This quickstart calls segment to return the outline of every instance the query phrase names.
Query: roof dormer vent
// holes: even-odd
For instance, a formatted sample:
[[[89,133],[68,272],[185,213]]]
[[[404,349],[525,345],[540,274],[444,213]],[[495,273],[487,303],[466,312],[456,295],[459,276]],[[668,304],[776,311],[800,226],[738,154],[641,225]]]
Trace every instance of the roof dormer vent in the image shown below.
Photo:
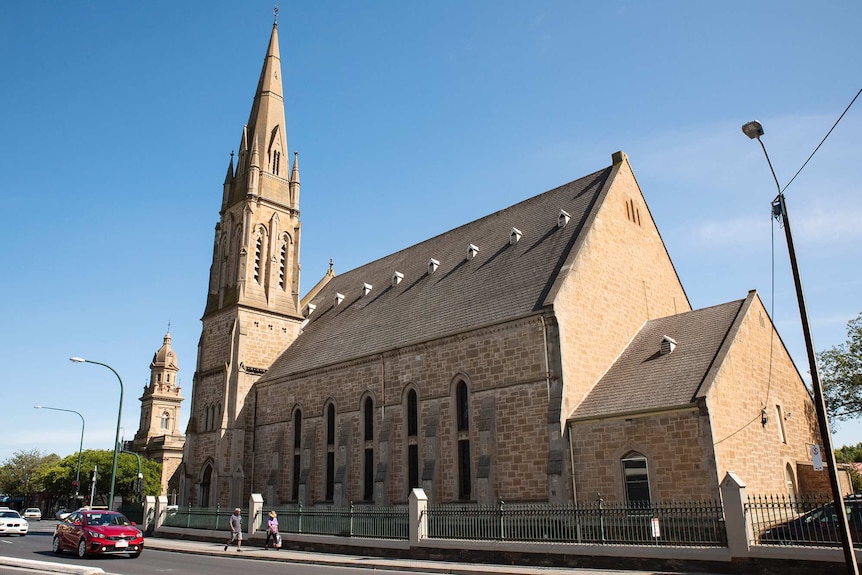
[[[404,278],[404,274],[400,272],[396,271],[395,271],[392,277],[391,285],[394,287],[398,285]]]
[[[438,260],[431,258],[428,263],[428,274],[432,274],[434,272],[438,269],[440,263]]]
[[[372,289],[372,285],[367,283],[363,283],[362,294],[362,298],[370,293]]]
[[[570,214],[560,208],[560,214],[559,212],[557,227],[561,228],[565,227],[571,218]]]
[[[661,343],[660,350],[660,355],[665,355],[669,354],[674,351],[677,346],[677,342],[673,339],[668,336],[663,336]]]
[[[342,294],[337,292],[335,295],[335,306],[340,305],[344,299],[346,297]]]
[[[513,227],[511,231],[509,241],[510,245],[514,245],[519,241],[522,236],[522,232],[518,229]]]
[[[476,246],[472,244],[471,243],[468,247],[467,259],[468,261],[473,259],[477,254],[479,250],[480,249]]]
[[[307,305],[306,312],[305,316],[308,317],[314,312],[316,308],[316,304],[310,303],[308,304]]]

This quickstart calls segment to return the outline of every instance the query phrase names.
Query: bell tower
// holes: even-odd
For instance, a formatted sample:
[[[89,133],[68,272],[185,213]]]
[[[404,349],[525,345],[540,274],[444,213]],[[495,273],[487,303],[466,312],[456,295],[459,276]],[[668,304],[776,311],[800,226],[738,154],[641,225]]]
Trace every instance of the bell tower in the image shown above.
[[[208,292],[203,317],[184,461],[184,502],[200,506],[238,505],[244,502],[245,485],[252,454],[246,440],[246,430],[251,424],[244,402],[255,381],[297,337],[302,320],[299,298],[299,248],[300,244],[299,197],[300,188],[298,156],[295,152],[292,169],[288,169],[287,142],[277,20],[273,26],[247,124],[242,129],[237,156],[232,152],[223,184],[219,221],[216,225]]]
[[[163,344],[155,353],[150,365],[150,377],[141,397],[141,415],[139,428],[132,443],[132,449],[148,458],[162,463],[162,494],[167,493],[172,489],[168,483],[181,462],[185,440],[179,428],[179,423],[181,404],[184,399],[181,395],[181,389],[178,378],[179,367],[176,355],[171,345],[171,337],[169,329],[163,340]]]

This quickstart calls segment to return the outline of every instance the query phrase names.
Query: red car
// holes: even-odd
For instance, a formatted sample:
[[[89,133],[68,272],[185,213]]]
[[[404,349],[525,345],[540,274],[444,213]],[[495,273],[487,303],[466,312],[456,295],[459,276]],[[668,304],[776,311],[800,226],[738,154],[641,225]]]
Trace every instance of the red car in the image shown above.
[[[127,554],[134,559],[142,553],[144,545],[143,533],[135,525],[122,514],[118,512],[102,510],[79,510],[70,514],[57,525],[53,538],[53,553],[60,554],[65,550],[75,551],[80,558],[93,554]]]

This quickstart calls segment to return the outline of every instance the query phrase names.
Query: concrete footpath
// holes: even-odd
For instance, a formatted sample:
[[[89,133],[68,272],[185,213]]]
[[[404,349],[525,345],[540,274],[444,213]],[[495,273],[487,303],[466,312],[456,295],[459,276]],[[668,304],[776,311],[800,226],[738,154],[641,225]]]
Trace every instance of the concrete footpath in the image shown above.
[[[282,561],[294,564],[311,564],[379,570],[383,569],[404,572],[461,575],[653,575],[666,574],[669,572],[590,569],[582,569],[459,563],[442,561],[420,561],[405,559],[395,559],[367,556],[281,550],[265,550],[260,547],[243,547],[241,554],[232,546],[225,552],[223,543],[148,537],[145,543],[144,556],[150,550],[155,550],[212,556],[239,555],[246,559],[259,560]],[[18,559],[0,556],[0,565],[29,568],[35,573],[64,573],[76,575],[101,575],[105,573],[102,569],[56,563]]]
[[[242,548],[242,552],[238,553],[235,547],[230,547],[225,552],[223,543],[207,542],[161,538],[147,538],[146,543],[147,548],[167,551],[220,556],[230,554],[251,558],[290,562],[294,564],[308,564],[360,568],[378,570],[382,569],[407,572],[461,575],[654,575],[665,574],[669,572],[561,568],[555,567],[538,567],[518,565],[473,564],[438,561],[388,558],[363,555],[353,555],[313,552],[295,551],[287,549],[275,550],[251,546]]]

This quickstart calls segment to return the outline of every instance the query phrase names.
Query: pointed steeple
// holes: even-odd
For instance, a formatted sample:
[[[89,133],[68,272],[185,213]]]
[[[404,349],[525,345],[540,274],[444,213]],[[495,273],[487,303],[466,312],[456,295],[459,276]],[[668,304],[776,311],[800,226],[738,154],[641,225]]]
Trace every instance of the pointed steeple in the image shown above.
[[[287,149],[285,130],[284,103],[277,29],[277,23],[274,23],[248,122],[249,137],[256,143],[260,152],[271,162],[273,150],[283,154]],[[270,162],[264,162],[262,169]]]

